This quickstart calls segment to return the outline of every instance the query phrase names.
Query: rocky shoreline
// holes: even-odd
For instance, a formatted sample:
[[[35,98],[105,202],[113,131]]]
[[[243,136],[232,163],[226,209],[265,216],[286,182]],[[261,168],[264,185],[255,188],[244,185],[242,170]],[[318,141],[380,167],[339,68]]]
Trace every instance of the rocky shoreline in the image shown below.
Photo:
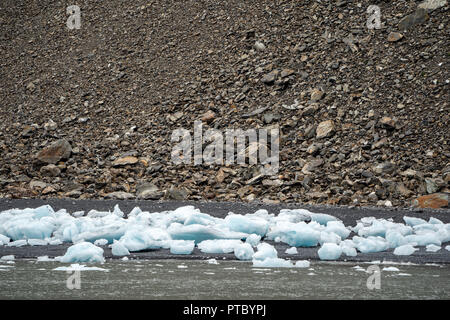
[[[226,1],[137,1],[131,4],[113,0],[106,3],[82,3],[82,24],[80,30],[67,30],[65,3],[60,1],[43,1],[33,7],[24,1],[5,1],[0,4],[1,41],[0,84],[0,198],[21,198],[126,199],[259,202],[267,204],[288,203],[359,206],[448,208],[450,174],[448,80],[449,56],[445,49],[449,43],[447,1]],[[203,130],[278,128],[280,133],[279,169],[276,175],[263,176],[258,165],[214,165],[174,164],[171,160],[171,134],[180,127],[192,132],[195,120],[202,120]],[[381,28],[370,30],[366,27],[369,5],[378,5],[381,13]]]

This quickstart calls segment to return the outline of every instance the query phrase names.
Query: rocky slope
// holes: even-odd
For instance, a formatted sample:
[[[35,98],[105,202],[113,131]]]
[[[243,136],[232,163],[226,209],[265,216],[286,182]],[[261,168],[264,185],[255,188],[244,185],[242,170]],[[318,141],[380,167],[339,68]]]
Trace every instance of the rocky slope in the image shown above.
[[[0,197],[24,198],[28,197],[121,198],[170,199],[324,203],[332,204],[409,206],[418,196],[438,193],[439,206],[448,205],[450,170],[449,155],[449,15],[446,1],[434,1],[437,8],[419,9],[420,1],[275,1],[271,0],[229,1],[208,0],[200,1],[78,1],[81,11],[81,28],[72,30],[66,26],[68,1],[39,1],[3,0],[0,5]],[[192,132],[195,120],[203,120],[203,131],[213,127],[223,132],[228,129],[280,128],[280,167],[276,176],[260,176],[260,165],[175,165],[171,160],[171,133],[179,127]],[[366,25],[369,15],[366,11],[370,5],[380,6],[382,28],[369,30]]]

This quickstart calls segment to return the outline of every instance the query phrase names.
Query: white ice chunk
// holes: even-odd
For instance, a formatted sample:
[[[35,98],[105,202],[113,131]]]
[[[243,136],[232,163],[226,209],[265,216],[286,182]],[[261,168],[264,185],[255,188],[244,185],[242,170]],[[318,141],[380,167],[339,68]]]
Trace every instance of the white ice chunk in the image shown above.
[[[21,239],[23,240],[19,240],[13,241],[8,243],[7,245],[11,247],[21,247],[27,245],[27,240]]]
[[[295,266],[295,267],[302,268],[309,268],[310,266],[310,262],[306,260],[298,260],[300,261],[296,261]]]
[[[410,255],[412,254],[417,250],[419,249],[415,248],[414,247],[414,246],[410,244],[405,244],[407,245],[398,246],[400,247],[395,248],[393,253],[396,255]]]
[[[99,262],[103,263],[105,260],[103,256],[103,249],[89,242],[80,242],[68,248],[64,256],[61,257],[60,261],[65,263],[78,262]]]
[[[217,260],[213,258],[212,258],[205,261],[209,264],[219,265],[217,264],[219,264]]]
[[[267,243],[263,242],[264,243],[260,243],[257,247],[257,251],[253,256],[253,260],[263,260],[267,258],[277,258],[278,256],[277,250],[271,245]]]
[[[326,226],[325,231],[330,233],[331,232],[336,234],[339,235],[342,240],[347,238],[349,235],[351,231],[340,221],[329,221]]]
[[[130,254],[130,252],[128,250],[120,241],[114,240],[114,241],[111,247],[112,251],[112,254],[115,256],[125,256]]]
[[[117,203],[114,207],[113,214],[114,214],[119,217],[122,218],[124,217],[124,214],[119,207],[119,206]]]
[[[359,236],[364,237],[374,236],[385,237],[386,229],[387,229],[384,223],[380,221],[376,220],[374,220],[371,226],[364,227],[360,229],[359,228],[358,234]]]
[[[243,233],[260,235],[262,238],[267,233],[269,225],[268,221],[258,217],[246,215],[229,214],[224,220],[225,227],[226,225],[229,230]]]
[[[48,241],[44,239],[28,239],[27,241],[29,245],[34,246],[43,246],[48,245]]]
[[[431,244],[432,244],[440,246],[442,244],[437,233],[435,232],[427,232],[429,233],[421,234],[409,235],[404,238],[409,242],[407,243],[417,243],[415,244],[421,246],[425,246]]]
[[[339,258],[341,256],[342,252],[342,248],[338,245],[334,243],[324,243],[318,251],[319,258],[322,260],[335,260]]]
[[[432,217],[430,217],[429,220],[429,222],[427,223],[432,224],[438,224],[442,225],[443,223],[442,221],[436,218]]]
[[[303,209],[281,209],[279,213],[276,218],[276,220],[280,221],[282,220],[287,221],[293,223],[297,223],[303,221],[307,222],[311,220],[311,212],[307,210]]]
[[[369,253],[385,251],[388,247],[388,243],[384,238],[378,237],[373,237],[363,238],[356,236],[353,237],[353,242],[355,243],[356,247],[360,252],[365,253]]]
[[[414,226],[422,224],[426,224],[427,223],[424,219],[412,217],[404,216],[403,219],[407,225],[414,227]]]
[[[72,215],[72,216],[77,218],[80,217],[84,216],[85,211],[84,213],[84,211],[75,211],[77,212],[73,212]]]
[[[285,253],[288,254],[297,254],[298,252],[297,248],[295,247],[291,247],[287,249],[286,249]]]
[[[390,266],[392,267],[385,267],[381,270],[384,271],[392,272],[396,272],[400,271],[398,268],[394,267]]]
[[[319,242],[320,238],[320,231],[318,231],[314,228],[314,224],[306,224],[305,222],[293,223],[281,221],[271,228],[267,235],[268,239],[272,240],[278,237],[281,241],[286,243],[291,246],[300,247],[312,247],[316,246]]]
[[[341,237],[335,233],[333,232],[320,231],[320,238],[319,242],[321,246],[322,244],[327,243],[333,243],[340,244],[341,240]]]
[[[109,243],[107,239],[101,238],[103,239],[98,239],[94,241],[94,245],[99,246],[104,246],[108,244]]]
[[[430,244],[426,246],[426,251],[429,252],[436,252],[440,250],[441,248],[441,246],[439,246],[432,244]]]
[[[250,245],[255,247],[260,243],[261,237],[260,235],[255,234],[251,234],[246,238],[245,242],[250,244]]]
[[[0,259],[0,261],[14,261],[15,257],[14,255],[4,255],[6,256],[2,256]]]
[[[242,243],[234,247],[234,254],[238,260],[251,260],[254,253],[254,251],[252,247],[249,243]]]
[[[196,243],[192,240],[171,240],[170,243],[170,253],[175,254],[182,254],[187,255],[192,253],[194,249]]]
[[[450,245],[447,245],[445,248],[445,250],[450,251]]]
[[[9,243],[10,239],[10,238],[2,234],[0,234],[0,245],[7,245]]]
[[[47,256],[39,256],[38,258],[37,256],[37,261],[40,262],[48,262],[55,261],[55,259],[54,258],[50,258]]]
[[[197,243],[205,240],[222,239],[239,239],[246,238],[247,234],[239,232],[235,232],[227,230],[222,229],[215,226],[208,226],[197,224],[188,225],[186,226],[179,223],[172,223],[167,230],[171,237],[176,240],[193,240]]]
[[[404,245],[408,243],[408,240],[397,230],[394,229],[390,229],[386,231],[386,239],[388,243],[388,247],[391,248],[395,248],[399,246]]]
[[[50,245],[61,245],[63,242],[59,239],[51,239],[51,237],[48,243]]]
[[[340,221],[340,220],[333,216],[327,214],[319,213],[310,213],[311,217],[311,221],[313,221],[317,222],[322,225],[324,225],[326,226],[329,221]]]
[[[201,242],[198,244],[198,248],[204,253],[214,253],[218,254],[225,253],[229,253],[234,252],[235,247],[243,243],[241,242],[243,241],[232,239],[216,239],[212,240],[205,240]]]
[[[294,266],[291,261],[279,258],[268,257],[263,260],[261,260],[253,259],[253,267],[260,268],[277,268],[284,267],[291,268]]]
[[[88,267],[84,265],[76,264],[71,264],[71,266],[69,267],[63,266],[52,269],[55,271],[102,271],[107,272],[110,270],[97,267]]]
[[[159,228],[155,228],[143,226],[136,226],[127,230],[123,236],[119,240],[130,252],[139,251],[149,249],[165,248],[169,248],[170,244],[170,237],[165,230]]]
[[[350,256],[352,257],[357,256],[357,252],[354,246],[354,244],[352,240],[347,240],[349,239],[345,240],[340,243],[340,247],[342,248],[342,253],[346,255],[346,256]]]

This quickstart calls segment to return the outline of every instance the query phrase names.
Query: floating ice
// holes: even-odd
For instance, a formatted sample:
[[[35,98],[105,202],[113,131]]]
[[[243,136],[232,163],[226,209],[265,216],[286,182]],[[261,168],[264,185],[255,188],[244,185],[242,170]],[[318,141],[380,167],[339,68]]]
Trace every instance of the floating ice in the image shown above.
[[[76,264],[71,264],[69,267],[63,266],[52,269],[55,271],[102,271],[107,272],[110,270],[97,267],[88,267],[84,265]]]
[[[297,248],[295,247],[291,247],[287,249],[286,249],[285,253],[288,254],[297,254],[298,252]]]
[[[410,255],[412,254],[417,250],[419,249],[415,248],[414,247],[414,246],[410,244],[405,244],[407,245],[398,246],[400,247],[395,248],[393,253],[396,255]]]
[[[276,224],[267,234],[268,239],[272,239],[273,240],[277,238],[291,246],[300,247],[311,247],[315,246],[319,243],[320,237],[320,231],[315,230],[315,225],[312,223],[306,224],[305,222],[293,223],[282,221]]]
[[[44,239],[28,239],[27,241],[28,245],[33,246],[43,246],[48,245],[48,241]]]
[[[298,260],[300,261],[296,261],[295,266],[295,267],[302,268],[309,268],[310,266],[310,262],[306,260]]]
[[[39,256],[38,258],[37,256],[37,261],[40,262],[48,262],[55,261],[55,259],[54,258],[50,258],[47,256]]]
[[[245,242],[250,244],[251,245],[255,247],[260,243],[261,238],[262,237],[256,234],[251,234],[246,238]]]
[[[445,248],[445,250],[450,251],[450,245],[447,245]]]
[[[175,254],[180,254],[187,255],[192,253],[194,249],[196,243],[192,240],[171,240],[170,243],[170,253]]]
[[[68,248],[64,256],[60,257],[60,262],[68,263],[73,262],[99,262],[103,263],[105,261],[103,255],[103,249],[89,242],[80,242]]]
[[[201,242],[198,244],[198,248],[204,253],[216,253],[214,254],[229,253],[234,252],[235,247],[243,243],[239,240],[229,239],[216,239],[214,240],[205,240]]]
[[[396,272],[400,271],[398,268],[394,267],[385,267],[381,270],[384,271],[392,272]]]
[[[257,247],[257,251],[253,256],[253,260],[264,260],[268,258],[277,258],[278,256],[277,250],[271,245],[267,243],[260,243]]]
[[[234,247],[234,253],[237,259],[242,260],[251,260],[253,256],[254,252],[254,251],[252,247],[249,243],[243,243]]]
[[[112,254],[115,256],[125,256],[130,254],[130,252],[128,250],[120,241],[114,240],[114,241],[111,247],[112,251]]]
[[[426,251],[429,252],[436,252],[440,250],[441,248],[441,246],[439,246],[432,244],[430,244],[426,246]]]
[[[209,264],[219,265],[217,264],[219,264],[216,259],[212,258],[205,261]]]
[[[322,260],[335,260],[339,258],[341,256],[342,252],[342,248],[338,245],[334,243],[324,243],[318,251],[319,258]]]
[[[268,257],[263,260],[261,260],[253,259],[253,267],[260,268],[276,268],[285,267],[289,268],[293,267],[293,265],[291,261],[275,257]]]
[[[6,256],[2,256],[0,259],[0,261],[14,261],[15,257],[14,255],[4,255]]]

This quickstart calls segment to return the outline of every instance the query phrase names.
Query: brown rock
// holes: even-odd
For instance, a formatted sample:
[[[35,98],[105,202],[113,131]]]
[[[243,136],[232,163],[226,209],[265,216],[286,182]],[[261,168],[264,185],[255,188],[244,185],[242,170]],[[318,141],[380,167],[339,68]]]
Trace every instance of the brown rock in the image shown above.
[[[449,200],[449,195],[445,193],[434,193],[436,194],[432,194],[419,197],[418,198],[413,200],[412,205],[416,207],[423,208],[431,208],[435,209],[447,207],[449,206],[448,198]]]
[[[324,121],[319,124],[316,130],[316,138],[320,139],[322,138],[331,137],[334,133],[335,129],[334,122],[331,120],[326,120],[328,121]]]
[[[401,33],[397,32],[392,32],[388,35],[387,40],[390,42],[396,42],[402,39],[403,37],[403,35]]]
[[[201,120],[208,123],[212,121],[212,119],[213,121],[216,115],[212,110],[210,110],[208,111],[202,115]]]
[[[50,164],[55,164],[62,159],[66,159],[70,158],[71,153],[72,149],[68,141],[64,139],[60,139],[49,146],[45,148],[38,153],[36,157],[39,161]]]
[[[139,161],[138,160],[136,157],[130,156],[127,156],[117,159],[113,162],[113,166],[115,167],[127,165],[131,164],[135,164]]]

